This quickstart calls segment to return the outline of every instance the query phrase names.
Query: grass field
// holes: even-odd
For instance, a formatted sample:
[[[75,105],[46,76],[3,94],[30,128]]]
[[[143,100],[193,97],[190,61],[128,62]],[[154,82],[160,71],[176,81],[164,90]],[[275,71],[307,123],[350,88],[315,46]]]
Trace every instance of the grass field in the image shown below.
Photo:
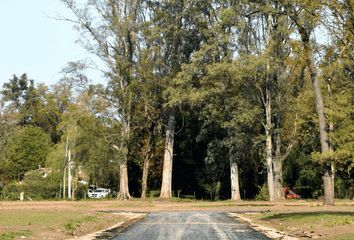
[[[328,239],[345,240],[354,239],[354,201],[338,201],[334,207],[323,207],[319,201],[286,201],[274,203],[257,201],[242,201],[238,202],[228,201],[204,201],[173,199],[168,201],[156,199],[143,200],[135,199],[128,201],[105,200],[93,201],[80,201],[76,202],[66,201],[38,201],[14,202],[4,201],[0,202],[0,239],[66,239],[87,234],[128,220],[129,218],[124,215],[114,213],[125,212],[145,212],[168,211],[213,211],[236,212],[243,214],[257,223],[275,228],[282,231],[288,232],[300,238],[308,239],[310,237],[315,237],[319,239]],[[250,212],[254,214],[246,214]]]
[[[90,210],[90,205],[79,205],[63,202],[59,206],[57,202],[41,204],[41,202],[31,203],[28,207],[27,203],[12,205],[12,203],[5,202],[1,202],[0,208],[1,213],[0,218],[0,240],[17,239],[65,239],[77,236],[80,236],[106,228],[119,222],[127,221],[128,219],[121,215],[104,214],[91,209]],[[12,208],[5,208],[9,203]],[[35,204],[39,206],[34,206]]]
[[[318,239],[349,240],[354,240],[354,201],[337,201],[336,206],[324,207],[318,202],[314,201],[310,201],[296,205],[295,201],[293,204],[286,204],[282,207],[279,205],[269,212],[247,213],[241,214],[255,223],[271,227],[301,239],[305,239],[314,238]]]
[[[303,212],[281,213],[262,213],[251,216],[254,222],[273,227],[281,231],[289,233],[296,237],[303,238],[334,239],[340,240],[349,239],[354,240],[354,212],[325,212]]]

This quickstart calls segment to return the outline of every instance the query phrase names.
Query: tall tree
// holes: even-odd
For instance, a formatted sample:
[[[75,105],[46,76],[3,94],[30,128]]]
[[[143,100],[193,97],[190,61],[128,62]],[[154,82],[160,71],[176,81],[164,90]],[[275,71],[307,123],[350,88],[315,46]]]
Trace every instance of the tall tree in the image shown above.
[[[286,15],[282,6],[276,1],[267,1],[256,3],[246,1],[232,5],[229,15],[231,15],[228,20],[235,30],[233,37],[236,44],[235,51],[238,56],[237,61],[243,61],[251,70],[242,77],[252,80],[250,85],[246,88],[254,90],[259,103],[264,110],[263,122],[264,130],[265,153],[264,155],[267,168],[267,181],[269,196],[271,201],[278,200],[284,198],[282,188],[282,173],[283,163],[289,154],[295,142],[291,138],[295,137],[285,133],[292,132],[293,125],[286,125],[285,121],[291,113],[291,111],[286,111],[287,104],[291,104],[294,97],[291,93],[293,89],[293,84],[290,76],[294,74],[294,66],[291,55],[292,43],[290,37],[292,30],[291,24]],[[240,69],[244,68],[242,65]]]
[[[200,30],[200,24],[204,24],[204,14],[208,9],[210,5],[209,1],[201,3],[193,0],[186,1],[176,0],[166,0],[162,1],[151,1],[152,22],[151,37],[154,38],[153,44],[154,48],[158,49],[156,62],[158,66],[155,70],[158,76],[163,78],[163,89],[165,90],[169,88],[174,79],[181,70],[181,64],[190,62],[192,53],[199,48],[199,44],[202,40]],[[172,195],[172,173],[174,150],[174,142],[176,122],[176,106],[169,104],[169,92],[164,92],[164,108],[162,112],[166,119],[165,130],[165,145],[161,187],[160,198],[170,198]]]
[[[321,149],[321,153],[325,156],[330,150],[328,135],[328,128],[326,120],[323,96],[321,90],[318,71],[315,63],[314,56],[315,48],[313,42],[311,42],[311,35],[313,34],[316,27],[319,23],[319,13],[321,10],[321,3],[318,1],[306,1],[302,2],[297,2],[294,4],[288,4],[287,7],[289,16],[296,26],[301,39],[305,63],[304,68],[306,69],[312,84],[313,90],[315,95],[315,99],[318,118]],[[323,177],[324,187],[324,205],[334,205],[334,180],[333,163],[327,162],[325,165],[325,172]]]
[[[327,90],[324,95],[325,99],[325,111],[328,122],[329,142],[330,152],[321,158],[321,162],[331,162],[332,178],[332,184],[334,184],[335,169],[339,168],[347,168],[350,176],[350,171],[353,160],[353,141],[351,140],[353,135],[353,130],[351,122],[353,121],[352,112],[352,105],[354,90],[353,86],[354,64],[353,66],[354,55],[352,50],[354,42],[354,1],[324,1],[323,3],[327,8],[328,11],[321,11],[321,16],[320,20],[322,25],[328,32],[331,42],[324,47],[325,51],[320,65],[322,74],[321,75],[322,79],[327,85]]]
[[[166,54],[164,61],[166,62],[167,72],[166,78],[172,79],[176,75],[180,68],[181,61],[179,56],[182,50],[181,48],[182,34],[183,13],[185,6],[185,2],[178,0],[166,1],[162,2],[162,6],[158,8],[157,12],[162,11],[159,13],[164,15],[164,24],[169,24],[170,26],[165,34],[167,38],[165,43],[165,47],[170,49],[171,54]],[[161,198],[172,198],[172,175],[174,142],[175,126],[176,125],[175,118],[175,113],[173,108],[169,108],[167,113],[168,119],[166,127],[165,138],[165,142],[162,175],[162,179],[160,195]]]
[[[69,0],[62,1],[74,14],[76,19],[69,21],[74,21],[85,39],[83,43],[87,50],[99,57],[106,65],[106,72],[109,82],[106,94],[110,100],[115,111],[113,114],[122,126],[121,131],[121,136],[122,140],[119,145],[115,143],[114,147],[119,149],[123,153],[120,162],[120,181],[118,199],[128,199],[132,197],[129,192],[128,179],[128,166],[129,146],[133,128],[132,123],[134,100],[135,96],[130,86],[136,79],[135,69],[137,58],[136,46],[139,33],[139,28],[141,19],[139,18],[141,10],[144,8],[144,2],[140,0],[127,0],[123,1],[105,0],[86,1],[81,9],[77,1]]]
[[[220,151],[215,146],[221,146],[231,149],[237,149],[234,141],[225,139],[233,139],[237,134],[228,122],[235,118],[234,109],[240,107],[235,99],[233,94],[239,90],[237,78],[232,64],[230,64],[232,57],[232,53],[230,49],[230,34],[231,30],[229,21],[224,15],[223,9],[228,7],[228,3],[211,2],[205,5],[205,16],[201,18],[198,31],[202,39],[200,48],[193,55],[192,63],[183,65],[182,71],[174,81],[174,85],[170,89],[172,97],[171,102],[187,103],[191,105],[192,109],[201,109],[200,118],[204,120],[204,124],[200,134],[199,139],[209,139],[207,154],[205,161],[208,166],[205,168],[212,168],[218,165],[223,167],[224,163],[222,159],[225,155],[219,157]],[[235,155],[235,151],[230,150],[227,155],[230,172],[231,190],[231,195],[234,200],[240,199],[240,194],[238,180],[238,167],[237,163],[239,159]],[[220,189],[220,178],[217,176],[210,177],[217,180],[216,186],[211,186],[209,192],[212,191],[216,198]],[[216,132],[215,136],[211,137],[209,133]],[[219,105],[219,109],[214,108]]]

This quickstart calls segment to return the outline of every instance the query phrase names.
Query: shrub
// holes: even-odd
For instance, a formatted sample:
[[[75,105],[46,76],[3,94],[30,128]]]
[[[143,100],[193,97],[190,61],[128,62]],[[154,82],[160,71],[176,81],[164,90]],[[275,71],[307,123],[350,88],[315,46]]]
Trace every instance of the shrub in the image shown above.
[[[45,178],[43,177],[41,172],[33,171],[26,174],[22,182],[14,182],[10,183],[3,188],[2,193],[2,198],[10,200],[18,200],[21,192],[25,192],[25,198],[28,197],[35,200],[46,199],[54,198],[58,196],[60,188],[59,174],[52,174]]]
[[[263,184],[262,187],[259,188],[259,193],[256,195],[255,200],[258,200],[265,201],[269,200],[269,195],[268,188],[266,184]]]
[[[23,185],[18,182],[11,182],[5,186],[2,190],[1,194],[1,198],[7,200],[18,200],[20,197],[20,192],[24,191],[23,190]]]
[[[148,195],[150,199],[151,198],[158,197],[160,196],[160,190],[150,190]]]
[[[3,152],[5,161],[4,164],[4,172],[8,178],[13,179],[22,180],[26,172],[37,169],[39,165],[40,166],[44,166],[47,155],[50,149],[50,139],[48,135],[41,129],[37,127],[30,126],[23,128],[16,132],[8,139]]]
[[[79,183],[78,182],[77,191],[76,199],[81,199],[86,197],[87,199],[87,196],[88,186],[84,184]]]

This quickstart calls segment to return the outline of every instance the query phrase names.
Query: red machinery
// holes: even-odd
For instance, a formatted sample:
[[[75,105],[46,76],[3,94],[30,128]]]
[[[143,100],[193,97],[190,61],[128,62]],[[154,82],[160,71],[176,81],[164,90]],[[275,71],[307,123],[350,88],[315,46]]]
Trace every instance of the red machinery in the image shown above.
[[[286,199],[300,199],[301,197],[301,196],[293,192],[290,188],[286,187],[284,188],[283,189],[284,195]]]

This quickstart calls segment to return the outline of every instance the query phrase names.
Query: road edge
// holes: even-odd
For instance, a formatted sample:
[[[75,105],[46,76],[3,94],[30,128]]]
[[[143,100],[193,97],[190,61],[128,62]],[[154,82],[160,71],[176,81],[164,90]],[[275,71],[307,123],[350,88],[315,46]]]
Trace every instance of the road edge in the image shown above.
[[[299,240],[299,239],[285,232],[280,231],[276,229],[268,227],[258,224],[253,223],[251,219],[245,217],[240,214],[236,213],[229,212],[228,215],[233,218],[240,220],[247,223],[251,228],[258,232],[260,232],[262,233],[271,239],[291,240]]]
[[[124,222],[119,222],[116,224],[105,229],[97,231],[93,233],[88,234],[84,236],[67,239],[68,240],[92,240],[101,239],[104,237],[112,237],[111,234],[116,234],[122,231],[131,225],[143,219],[147,214],[148,213],[141,213],[123,212],[121,213],[112,213],[115,214],[124,214],[125,216],[129,216],[129,220]]]

